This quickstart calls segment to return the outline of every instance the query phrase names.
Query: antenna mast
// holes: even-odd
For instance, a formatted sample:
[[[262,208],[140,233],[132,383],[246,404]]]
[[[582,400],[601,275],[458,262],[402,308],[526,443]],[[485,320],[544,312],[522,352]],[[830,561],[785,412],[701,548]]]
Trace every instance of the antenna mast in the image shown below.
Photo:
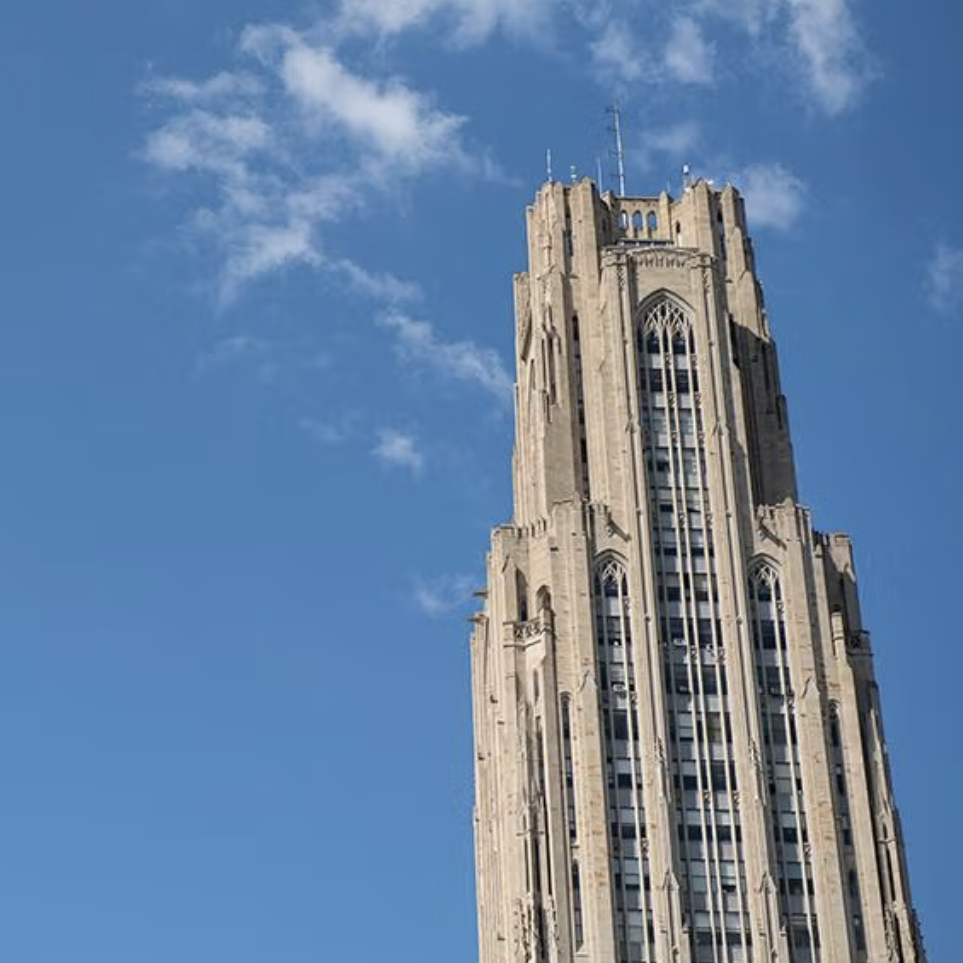
[[[610,130],[615,134],[616,148],[615,154],[617,161],[619,196],[626,196],[625,179],[624,152],[621,128],[621,112],[618,105],[614,105],[607,111],[613,115],[614,124]]]

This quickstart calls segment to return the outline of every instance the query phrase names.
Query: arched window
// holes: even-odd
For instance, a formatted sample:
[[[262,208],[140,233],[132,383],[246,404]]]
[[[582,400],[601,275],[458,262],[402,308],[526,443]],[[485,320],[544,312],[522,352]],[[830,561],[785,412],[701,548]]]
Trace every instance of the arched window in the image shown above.
[[[657,215],[654,211],[650,211],[648,214],[646,219],[648,231],[652,233],[656,232],[658,228],[658,219]]]
[[[780,574],[776,564],[764,557],[751,565],[749,575],[749,597],[754,669],[760,692],[760,723],[763,742],[762,750],[770,797],[770,831],[783,913],[793,920],[793,963],[814,963],[818,958],[818,927],[814,889],[814,874],[809,847],[809,822],[800,761],[799,722],[795,700],[796,687],[791,666]]]
[[[651,882],[648,871],[643,785],[643,754],[636,684],[636,665],[631,627],[629,588],[625,565],[617,556],[607,555],[597,560],[594,589],[598,692],[607,774],[607,797],[609,816],[609,845],[613,867],[612,883],[615,897],[619,963],[654,963]]]
[[[742,963],[752,958],[747,911],[748,898],[741,818],[738,805],[739,775],[734,765],[733,720],[715,551],[704,415],[699,387],[698,351],[690,312],[677,297],[660,291],[642,303],[638,317],[639,415],[644,438],[651,561],[657,597],[655,622],[661,645],[660,669],[664,693],[667,767],[677,791],[673,795],[674,820],[679,834],[674,866],[686,906],[691,907],[690,956],[696,963],[723,960]],[[718,953],[720,940],[728,948],[724,957]],[[707,864],[719,871],[707,872]]]
[[[572,865],[573,924],[574,932],[574,940],[576,951],[580,951],[583,947],[584,941],[584,929],[580,869],[577,859]]]
[[[683,307],[676,299],[664,294],[646,303],[642,316],[641,330],[645,333],[659,335],[667,332],[671,335],[689,332],[691,328]]]
[[[644,220],[641,212],[637,211],[632,216],[633,233],[637,236],[642,233],[644,226]]]
[[[525,622],[529,620],[528,591],[527,581],[523,572],[517,569],[515,575],[515,583],[517,602],[517,618],[518,622]]]

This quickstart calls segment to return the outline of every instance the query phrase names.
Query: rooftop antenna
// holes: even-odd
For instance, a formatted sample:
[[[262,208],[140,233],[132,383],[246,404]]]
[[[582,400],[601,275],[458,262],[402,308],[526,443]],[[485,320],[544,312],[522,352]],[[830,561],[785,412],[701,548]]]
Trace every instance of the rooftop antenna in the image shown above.
[[[553,180],[552,157],[551,147],[546,150],[546,157],[547,179],[550,184]]]
[[[624,153],[621,126],[621,112],[618,105],[614,105],[607,111],[613,115],[613,126],[609,129],[615,134],[616,148],[615,154],[617,161],[619,195],[624,197],[626,193],[625,182]]]
[[[600,157],[596,157],[597,175],[597,189],[599,194],[603,194],[603,176],[602,165]]]
[[[572,164],[570,168],[570,177],[572,183],[576,183],[578,178],[576,165]]]
[[[689,164],[684,164],[682,168],[682,178],[683,190],[686,191],[691,188],[693,181]]]

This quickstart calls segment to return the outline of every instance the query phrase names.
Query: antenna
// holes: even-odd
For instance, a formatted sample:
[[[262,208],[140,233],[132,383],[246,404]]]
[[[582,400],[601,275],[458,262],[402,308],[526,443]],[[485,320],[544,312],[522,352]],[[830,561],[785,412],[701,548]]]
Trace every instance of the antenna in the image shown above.
[[[550,147],[546,151],[546,157],[547,179],[550,184],[553,180],[552,161],[552,152]]]
[[[597,156],[596,160],[597,172],[597,189],[599,194],[603,194],[603,175],[601,159]]]
[[[608,129],[615,134],[616,148],[615,155],[617,160],[619,195],[624,197],[626,193],[625,182],[624,153],[621,126],[621,112],[618,105],[614,105],[607,110],[613,115],[613,126]]]

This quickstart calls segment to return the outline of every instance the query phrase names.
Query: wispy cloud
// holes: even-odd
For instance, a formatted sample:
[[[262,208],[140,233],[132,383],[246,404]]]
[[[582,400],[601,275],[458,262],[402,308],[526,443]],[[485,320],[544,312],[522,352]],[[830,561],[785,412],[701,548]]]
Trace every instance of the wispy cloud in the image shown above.
[[[403,363],[432,370],[441,376],[474,384],[504,402],[510,399],[513,382],[500,357],[493,349],[482,347],[470,340],[451,342],[440,339],[431,323],[414,319],[398,312],[389,312],[380,319],[380,323],[395,334],[397,354]]]
[[[469,150],[464,139],[465,117],[439,108],[430,93],[416,89],[399,76],[369,76],[354,69],[333,49],[288,26],[271,25],[246,28],[235,51],[236,68],[199,80],[154,76],[142,85],[142,94],[167,115],[146,137],[141,156],[164,175],[191,178],[198,190],[189,221],[194,232],[211,243],[219,258],[218,295],[228,303],[247,283],[295,264],[332,272],[364,295],[394,303],[416,297],[415,285],[330,251],[334,239],[327,228],[396,195],[398,190],[430,171],[449,169],[493,180],[505,179],[496,162],[482,150]]]
[[[487,39],[497,30],[503,30],[507,35],[535,40],[551,29],[553,13],[557,12],[559,0],[342,0],[333,26],[342,33],[373,33],[383,36],[396,35],[408,30],[425,27],[438,19],[446,20],[449,27],[442,35],[461,45],[477,44]]]
[[[601,25],[588,41],[588,49],[593,72],[603,85],[611,85],[624,94],[634,85],[653,77],[653,66],[648,57],[640,54],[640,44],[629,26],[611,20]]]
[[[377,441],[371,452],[382,463],[389,466],[403,468],[417,474],[424,466],[425,458],[420,448],[416,437],[412,434],[393,429],[385,429],[378,431]]]
[[[223,338],[200,354],[195,364],[195,373],[201,375],[219,369],[239,366],[243,366],[253,371],[257,381],[266,382],[273,380],[278,371],[278,364],[272,344],[266,340],[249,334],[238,334]]]
[[[401,279],[388,272],[373,272],[350,260],[342,258],[330,263],[329,267],[343,278],[352,290],[358,293],[389,304],[398,304],[409,301],[419,300],[422,295],[420,286],[413,282]]]
[[[693,18],[686,16],[678,16],[673,22],[665,53],[665,66],[670,76],[683,83],[696,84],[709,84],[713,78],[713,53],[710,44],[706,41],[701,27]]]
[[[924,287],[925,296],[931,309],[938,313],[948,316],[963,316],[963,248],[953,247],[943,243],[938,243],[927,266]]]
[[[325,420],[309,417],[299,419],[298,427],[314,441],[320,445],[325,446],[337,445],[347,440],[350,434],[349,426],[343,422]]]
[[[754,228],[771,228],[779,230],[787,230],[795,224],[803,210],[807,187],[801,179],[779,163],[759,163],[748,166],[734,176],[733,181],[739,188],[745,200],[750,225]]]
[[[646,172],[659,165],[664,165],[668,162],[678,165],[691,160],[702,139],[702,129],[699,123],[693,120],[685,120],[663,128],[646,129],[639,139],[637,146],[633,146],[629,156],[638,159],[638,166]]]
[[[364,427],[365,418],[362,412],[355,408],[346,408],[341,410],[326,409],[323,415],[305,415],[297,420],[297,427],[309,438],[321,447],[331,447],[357,441],[368,433]],[[382,441],[379,435],[378,442]]]
[[[416,578],[412,595],[416,604],[429,617],[445,616],[466,606],[471,602],[473,590],[478,580],[466,575],[444,575],[431,578]]]
[[[285,26],[263,26],[246,29],[241,44],[242,51],[253,56],[282,82],[285,94],[296,109],[304,133],[327,140],[335,129],[348,143],[365,149],[366,174],[395,178],[401,173],[417,173],[435,167],[469,163],[459,135],[467,118],[436,109],[428,95],[407,85],[400,78],[369,78],[351,70],[330,47],[313,46],[303,35]]]
[[[588,69],[608,88],[632,97],[641,85],[660,85],[669,100],[678,86],[715,84],[717,46],[726,43],[727,80],[760,60],[749,53],[761,49],[768,64],[779,55],[797,72],[798,88],[815,109],[834,116],[852,107],[876,73],[849,0],[694,0],[667,13],[642,0],[622,4],[565,0],[337,0],[330,14],[301,30],[278,22],[244,28],[227,67],[200,78],[151,76],[140,86],[144,98],[164,116],[145,139],[141,156],[158,171],[195,187],[188,219],[192,232],[209,243],[218,256],[217,292],[226,303],[254,280],[296,266],[326,271],[362,295],[393,304],[416,298],[415,286],[338,248],[342,236],[333,227],[390,202],[420,177],[443,170],[494,181],[512,182],[486,149],[470,143],[466,115],[442,106],[437,95],[382,67],[358,67],[358,39],[385,40],[419,29],[440,43],[480,44],[500,33],[539,47],[562,46],[582,54]],[[695,126],[682,124],[649,139],[641,163],[650,163],[661,153],[674,160],[695,142]],[[562,6],[571,29],[557,33],[551,28]],[[792,220],[791,203],[772,219]],[[740,32],[744,56],[737,54]]]
[[[239,72],[234,73],[224,71],[213,75],[201,81],[193,81],[188,79],[157,76],[149,78],[141,84],[141,93],[149,97],[153,95],[164,98],[172,98],[187,104],[201,105],[220,101],[227,97],[259,94],[263,92],[262,82],[255,75]]]
[[[762,60],[768,65],[777,60],[789,64],[789,75],[795,77],[804,100],[817,111],[832,116],[840,114],[856,105],[867,85],[878,76],[879,68],[868,50],[853,10],[853,0],[696,0],[703,32],[715,23],[726,23],[741,30],[747,41],[744,60],[748,63],[758,59],[750,56],[754,51],[764,53]],[[735,60],[729,60],[736,70],[739,65]]]
[[[163,170],[180,173],[191,171],[216,175],[228,181],[224,187],[236,191],[248,180],[248,161],[251,156],[269,149],[271,138],[271,128],[262,118],[238,105],[234,112],[219,114],[195,107],[174,115],[167,123],[149,135],[144,152],[145,159]],[[168,89],[174,98],[180,85],[172,81]],[[192,104],[194,99],[189,97],[183,103]]]
[[[806,98],[813,107],[829,115],[837,115],[853,107],[868,84],[878,76],[878,68],[864,41],[852,8],[852,0],[702,0],[704,7],[722,18],[739,23],[754,42],[772,54],[788,51]]]
[[[869,57],[847,0],[785,0],[788,10],[790,38],[796,48],[805,80],[816,103],[826,112],[832,115],[840,113],[854,105],[868,82],[876,76],[877,68]]]

